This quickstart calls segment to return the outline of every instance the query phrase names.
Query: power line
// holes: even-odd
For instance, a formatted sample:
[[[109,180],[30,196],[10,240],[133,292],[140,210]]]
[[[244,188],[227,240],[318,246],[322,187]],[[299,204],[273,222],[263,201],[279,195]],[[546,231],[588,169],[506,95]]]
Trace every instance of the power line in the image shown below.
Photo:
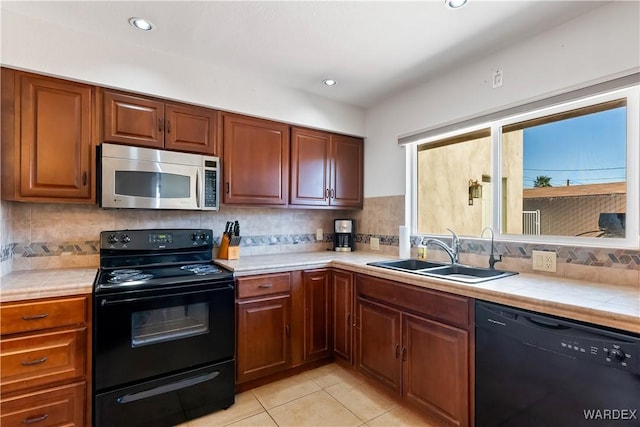
[[[626,169],[626,167],[622,167],[600,168],[596,168],[574,169],[541,169],[523,168],[523,170],[528,171],[538,171],[561,172],[575,172],[588,171],[592,171],[611,170]]]

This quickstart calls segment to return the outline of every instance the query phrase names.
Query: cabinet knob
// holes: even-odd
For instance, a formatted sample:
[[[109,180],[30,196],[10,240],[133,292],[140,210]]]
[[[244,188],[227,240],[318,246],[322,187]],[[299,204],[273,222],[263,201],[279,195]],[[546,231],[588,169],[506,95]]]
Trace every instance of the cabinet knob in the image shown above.
[[[406,347],[403,347],[402,350],[402,361],[406,361],[407,350]]]
[[[162,120],[160,119],[158,119],[158,129],[161,133],[162,131]]]
[[[400,346],[398,343],[395,347],[395,357],[398,358],[399,358],[400,354]]]
[[[167,133],[170,133],[171,131],[171,124],[170,120],[167,120]]]

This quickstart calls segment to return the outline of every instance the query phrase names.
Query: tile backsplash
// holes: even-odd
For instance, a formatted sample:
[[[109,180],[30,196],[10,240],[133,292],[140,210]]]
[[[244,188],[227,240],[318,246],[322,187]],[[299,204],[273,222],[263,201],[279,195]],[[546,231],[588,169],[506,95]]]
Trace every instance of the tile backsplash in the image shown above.
[[[2,216],[11,215],[6,224],[12,236],[0,246],[0,254],[6,255],[5,265],[12,264],[4,271],[52,268],[97,267],[99,263],[99,233],[105,230],[162,228],[212,228],[218,243],[227,221],[238,220],[241,226],[241,256],[245,255],[301,251],[316,251],[330,248],[334,218],[352,216],[349,212],[316,210],[269,208],[223,208],[216,212],[144,210],[105,210],[92,205],[80,205],[3,202]],[[324,236],[322,241],[315,241],[315,231],[322,227]]]
[[[15,270],[98,266],[99,233],[104,230],[156,228],[213,228],[217,243],[227,220],[239,220],[242,229],[241,256],[260,254],[326,250],[332,247],[333,219],[351,218],[355,220],[356,250],[370,251],[371,238],[379,239],[381,255],[398,256],[399,226],[404,223],[404,196],[389,196],[364,199],[364,209],[357,211],[340,211],[272,208],[222,208],[217,212],[143,210],[104,210],[92,205],[74,205],[0,202],[0,275]],[[503,255],[503,261],[497,268],[523,272],[532,272],[532,250],[556,251],[558,269],[555,276],[636,286],[640,284],[640,250],[583,247],[496,241],[496,252]],[[463,239],[460,258],[463,263],[482,266],[487,264],[490,247],[487,239]],[[447,260],[444,251],[429,247],[429,258]],[[412,256],[415,256],[419,237],[411,236]],[[322,241],[315,241],[315,230],[322,227],[324,236]]]

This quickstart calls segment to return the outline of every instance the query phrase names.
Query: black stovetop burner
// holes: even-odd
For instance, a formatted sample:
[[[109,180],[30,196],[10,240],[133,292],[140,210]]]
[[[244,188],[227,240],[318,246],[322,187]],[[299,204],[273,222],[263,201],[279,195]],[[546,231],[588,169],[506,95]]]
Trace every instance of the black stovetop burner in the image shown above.
[[[101,267],[96,280],[95,292],[161,287],[172,285],[233,280],[233,273],[213,264],[213,230],[187,229],[154,229],[152,230],[130,230],[108,231],[101,233],[100,254]]]

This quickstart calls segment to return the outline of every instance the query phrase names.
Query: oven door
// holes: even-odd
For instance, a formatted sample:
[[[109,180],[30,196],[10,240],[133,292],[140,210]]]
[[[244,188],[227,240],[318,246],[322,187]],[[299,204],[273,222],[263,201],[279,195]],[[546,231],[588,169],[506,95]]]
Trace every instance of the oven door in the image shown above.
[[[94,390],[102,390],[165,374],[193,368],[216,362],[233,359],[235,340],[234,293],[232,282],[225,285],[206,283],[205,284],[172,286],[168,288],[102,295],[96,295],[94,311]]]
[[[152,161],[103,157],[101,167],[101,207],[120,208],[175,209],[196,210],[201,209],[201,186],[199,180],[203,179],[201,168],[196,166]]]

